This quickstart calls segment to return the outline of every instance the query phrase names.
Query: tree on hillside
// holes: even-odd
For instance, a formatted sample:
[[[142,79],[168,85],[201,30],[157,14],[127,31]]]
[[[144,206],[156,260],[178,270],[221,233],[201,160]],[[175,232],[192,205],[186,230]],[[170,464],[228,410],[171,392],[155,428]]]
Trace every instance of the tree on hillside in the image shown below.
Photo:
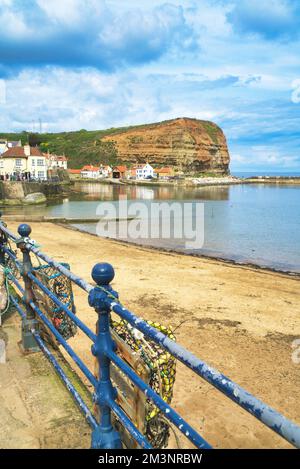
[[[31,133],[29,133],[28,136],[28,144],[33,147],[35,147],[39,146],[42,142],[41,136],[37,134]]]

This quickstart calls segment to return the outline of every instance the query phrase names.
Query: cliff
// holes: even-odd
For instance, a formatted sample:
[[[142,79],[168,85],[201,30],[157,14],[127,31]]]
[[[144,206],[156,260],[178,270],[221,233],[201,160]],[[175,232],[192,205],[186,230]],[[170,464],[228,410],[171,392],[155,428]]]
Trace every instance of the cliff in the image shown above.
[[[204,172],[210,172],[220,174],[227,174],[229,166],[230,158],[225,136],[221,129],[215,123],[186,118],[180,118],[164,122],[138,127],[103,137],[102,142],[111,142],[115,147],[118,160],[130,164],[147,161],[151,164],[155,165],[172,166],[181,171],[192,174]]]

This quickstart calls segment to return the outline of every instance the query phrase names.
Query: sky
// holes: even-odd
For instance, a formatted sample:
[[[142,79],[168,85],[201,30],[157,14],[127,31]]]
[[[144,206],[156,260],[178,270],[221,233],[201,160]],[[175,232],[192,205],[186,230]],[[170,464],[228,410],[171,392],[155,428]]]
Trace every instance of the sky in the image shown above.
[[[0,132],[39,130],[39,118],[44,132],[66,131],[83,129],[92,130],[154,122],[179,117],[189,117],[214,121],[223,129],[229,145],[232,171],[300,171],[300,0],[13,0],[0,0]]]

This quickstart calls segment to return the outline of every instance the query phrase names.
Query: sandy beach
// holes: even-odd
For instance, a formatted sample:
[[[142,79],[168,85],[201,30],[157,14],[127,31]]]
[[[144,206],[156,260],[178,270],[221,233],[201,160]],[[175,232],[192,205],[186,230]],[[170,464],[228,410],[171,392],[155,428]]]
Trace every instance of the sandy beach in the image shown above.
[[[238,266],[211,259],[191,257],[173,253],[167,253],[100,238],[49,223],[32,223],[32,236],[45,252],[59,261],[69,262],[73,271],[91,282],[90,273],[95,263],[103,261],[112,263],[117,273],[112,286],[119,292],[122,303],[137,315],[172,326],[176,331],[177,341],[208,363],[289,418],[300,424],[300,365],[292,362],[292,342],[300,337],[300,312],[299,278],[243,266]],[[179,363],[173,405],[202,435],[214,448],[286,448],[291,446],[265,427],[200,378],[194,375]],[[74,291],[78,316],[94,329],[97,316],[87,304],[87,295],[76,287]],[[70,343],[85,361],[93,367],[89,341],[80,332]],[[16,233],[18,224],[10,221],[9,228]],[[189,447],[189,443],[181,437],[179,442],[182,447]],[[178,446],[173,436],[170,443],[173,448]]]

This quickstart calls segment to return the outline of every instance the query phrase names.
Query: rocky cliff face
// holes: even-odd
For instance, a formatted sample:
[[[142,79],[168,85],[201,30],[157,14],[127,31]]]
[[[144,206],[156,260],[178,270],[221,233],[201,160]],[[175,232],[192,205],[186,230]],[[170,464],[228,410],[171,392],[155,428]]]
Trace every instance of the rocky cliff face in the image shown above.
[[[154,165],[173,166],[178,170],[190,174],[195,174],[203,172],[210,172],[218,174],[227,174],[229,170],[229,165],[230,159],[226,139],[221,129],[215,123],[186,118],[181,118],[173,120],[134,128],[126,131],[103,137],[101,142],[113,142],[117,151],[117,159],[130,164],[147,161]]]

